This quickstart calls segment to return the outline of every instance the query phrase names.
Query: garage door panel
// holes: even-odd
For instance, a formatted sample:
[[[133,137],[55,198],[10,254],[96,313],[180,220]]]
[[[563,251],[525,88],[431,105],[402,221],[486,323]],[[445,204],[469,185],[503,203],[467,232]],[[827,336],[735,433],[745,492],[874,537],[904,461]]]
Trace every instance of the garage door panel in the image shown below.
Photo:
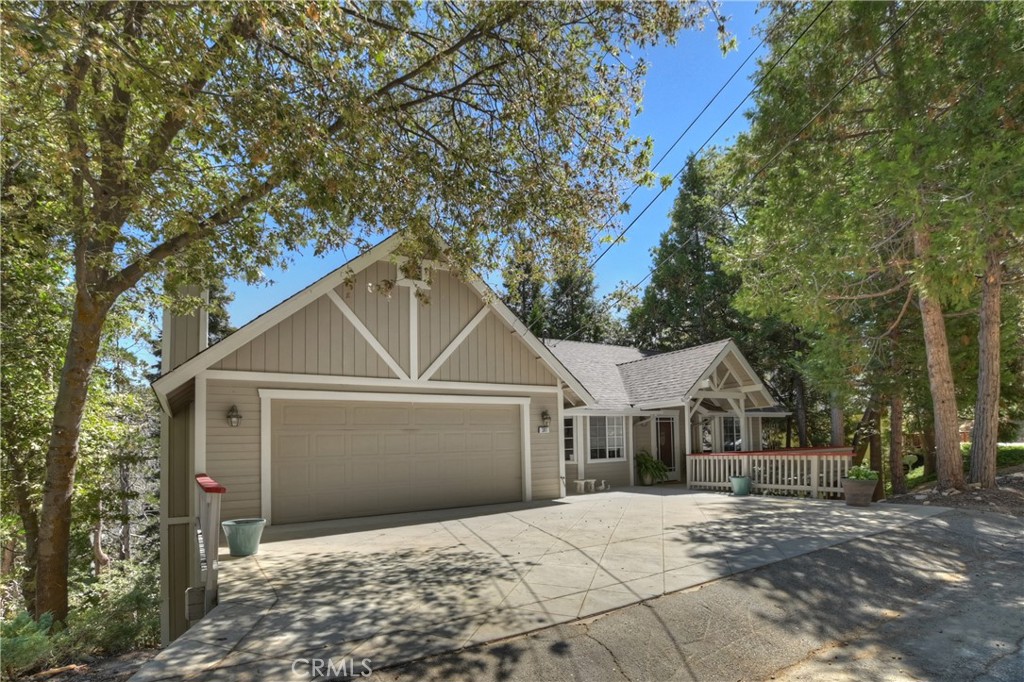
[[[274,438],[274,446],[275,454],[282,458],[296,458],[304,460],[308,458],[309,454],[309,438],[307,435],[293,434],[281,434]]]
[[[462,433],[442,433],[440,436],[440,446],[442,452],[461,452],[466,450],[466,434]]]
[[[404,426],[409,424],[409,410],[400,406],[388,403],[383,403],[379,405],[350,408],[353,416],[353,425],[357,427],[382,426]]]
[[[413,411],[411,423],[416,426],[426,426],[432,428],[436,428],[442,426],[459,426],[463,425],[465,420],[464,413],[460,410],[455,410],[447,408],[415,407]]]
[[[379,438],[378,434],[372,434],[354,433],[345,436],[348,440],[348,448],[342,448],[342,452],[346,452],[356,455],[363,455],[374,456],[379,454],[379,448],[378,444]]]
[[[336,434],[318,432],[311,436],[311,442],[310,454],[316,457],[325,457],[340,456],[346,449],[344,446],[343,438]]]
[[[383,455],[388,456],[398,455],[405,456],[410,454],[410,434],[406,433],[395,433],[391,434],[382,434],[378,439],[382,441],[383,449]]]
[[[326,406],[322,402],[298,401],[275,401],[272,405],[272,503],[274,523],[285,523],[516,501],[522,498],[520,409],[517,405],[479,406],[433,404],[340,402]]]
[[[435,454],[440,452],[440,435],[436,433],[429,433],[415,432],[410,434],[412,450],[421,455]]]
[[[284,426],[343,426],[347,420],[347,414],[345,408],[341,405],[326,403],[315,405],[304,404],[300,406],[294,405],[284,405],[281,424]]]

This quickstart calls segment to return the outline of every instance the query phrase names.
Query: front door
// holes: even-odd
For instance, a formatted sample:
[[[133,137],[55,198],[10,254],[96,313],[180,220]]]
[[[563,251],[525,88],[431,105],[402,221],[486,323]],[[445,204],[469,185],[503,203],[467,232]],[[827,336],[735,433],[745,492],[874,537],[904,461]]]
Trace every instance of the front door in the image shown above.
[[[674,439],[674,419],[670,417],[657,417],[655,423],[657,451],[657,456],[660,460],[670,471],[676,471]]]

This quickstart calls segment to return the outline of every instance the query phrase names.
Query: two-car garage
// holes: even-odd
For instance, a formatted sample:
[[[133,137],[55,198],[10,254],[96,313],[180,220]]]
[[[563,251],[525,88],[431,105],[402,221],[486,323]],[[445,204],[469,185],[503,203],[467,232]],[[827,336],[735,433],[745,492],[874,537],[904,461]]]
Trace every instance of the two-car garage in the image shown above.
[[[354,395],[326,393],[313,400],[287,397],[285,392],[261,391],[262,404],[270,406],[269,461],[264,463],[273,484],[268,492],[273,524],[278,524],[518,501],[524,499],[524,461],[523,405],[517,400],[459,396],[410,396],[379,394],[356,400]]]

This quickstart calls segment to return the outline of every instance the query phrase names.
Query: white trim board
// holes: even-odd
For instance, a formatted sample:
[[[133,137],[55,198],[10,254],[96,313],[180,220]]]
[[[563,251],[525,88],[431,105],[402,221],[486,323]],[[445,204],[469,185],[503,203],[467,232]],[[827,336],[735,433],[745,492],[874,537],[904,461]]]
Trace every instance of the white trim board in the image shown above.
[[[409,380],[410,376],[404,371],[400,365],[383,346],[373,333],[369,330],[363,322],[347,303],[332,289],[327,291],[326,295],[335,306],[384,362],[399,379]]]
[[[458,334],[441,352],[437,357],[419,378],[424,381],[429,380],[444,364],[485,318],[491,309],[488,305],[484,304],[476,314]]]
[[[203,373],[209,379],[229,381],[312,384],[310,385],[391,388],[402,390],[423,389],[434,391],[464,390],[469,391],[485,391],[499,393],[545,393],[558,394],[559,387],[551,385],[523,384],[498,384],[467,382],[408,380],[385,378],[267,372],[223,370],[208,370]]]
[[[271,448],[272,440],[271,413],[273,400],[370,401],[394,403],[516,405],[520,406],[523,492],[523,501],[532,501],[531,423],[530,414],[531,398],[523,396],[484,396],[356,392],[261,388],[258,391],[261,406],[260,413],[261,436],[260,441],[260,487],[261,513],[268,525],[272,525],[272,499]]]

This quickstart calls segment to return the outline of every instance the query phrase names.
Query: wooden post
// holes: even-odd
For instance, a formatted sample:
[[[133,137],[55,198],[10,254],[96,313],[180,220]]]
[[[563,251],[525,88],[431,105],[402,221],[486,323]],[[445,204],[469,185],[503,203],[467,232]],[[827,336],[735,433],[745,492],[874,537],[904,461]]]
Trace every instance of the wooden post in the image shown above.
[[[204,585],[204,613],[208,612],[217,604],[221,501],[221,496],[227,492],[226,488],[204,473],[200,473],[195,476],[200,491],[199,500],[199,527],[202,534],[203,551],[206,561],[206,567]]]

